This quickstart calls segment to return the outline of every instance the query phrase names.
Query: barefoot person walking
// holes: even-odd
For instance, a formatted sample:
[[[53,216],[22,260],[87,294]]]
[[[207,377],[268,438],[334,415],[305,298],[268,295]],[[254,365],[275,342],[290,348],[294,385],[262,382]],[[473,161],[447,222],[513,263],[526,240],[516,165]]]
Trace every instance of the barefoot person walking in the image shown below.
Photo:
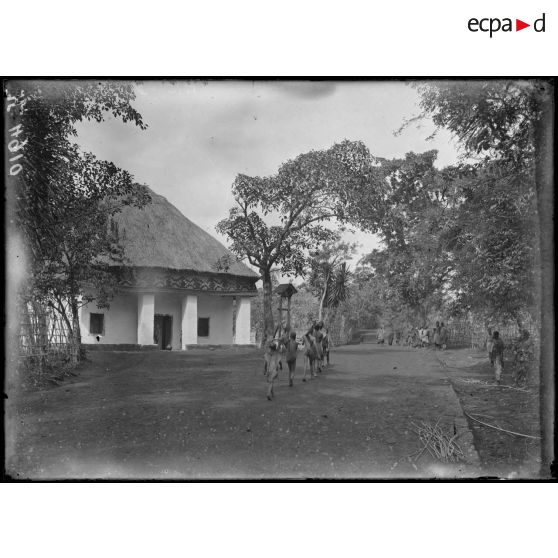
[[[315,369],[315,364],[317,357],[317,353],[315,343],[315,339],[309,330],[303,337],[303,341],[305,349],[305,358],[304,371],[302,381],[306,383],[306,378],[308,367],[310,371],[310,377],[311,379],[317,376]]]
[[[293,386],[294,373],[296,368],[296,362],[298,351],[298,343],[296,339],[296,332],[292,331],[290,333],[290,337],[286,344],[286,357],[285,357],[288,368],[289,380],[289,387]]]
[[[274,382],[278,375],[279,367],[281,356],[279,349],[279,343],[275,340],[270,343],[268,348],[269,350],[267,361],[267,384],[268,382],[267,398],[270,402],[274,396]]]

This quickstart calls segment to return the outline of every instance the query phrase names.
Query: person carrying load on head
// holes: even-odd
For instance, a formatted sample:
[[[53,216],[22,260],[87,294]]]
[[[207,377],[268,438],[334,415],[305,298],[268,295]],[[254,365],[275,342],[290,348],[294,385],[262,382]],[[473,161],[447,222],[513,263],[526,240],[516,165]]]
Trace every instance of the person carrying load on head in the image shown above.
[[[285,359],[288,367],[289,379],[289,387],[293,386],[294,373],[296,368],[296,362],[298,351],[299,344],[296,339],[296,332],[292,331],[290,333],[289,339],[286,343]]]
[[[305,334],[304,334],[302,339],[304,344],[305,352],[305,358],[304,371],[302,381],[306,383],[306,377],[308,368],[310,371],[310,377],[311,379],[317,376],[315,369],[315,365],[317,358],[317,352],[316,347],[315,338],[312,334],[313,329],[311,329]]]
[[[274,398],[274,382],[278,375],[281,356],[279,349],[279,344],[277,340],[273,340],[268,346],[269,353],[269,357],[267,360],[267,384],[268,382],[267,399],[270,401]]]

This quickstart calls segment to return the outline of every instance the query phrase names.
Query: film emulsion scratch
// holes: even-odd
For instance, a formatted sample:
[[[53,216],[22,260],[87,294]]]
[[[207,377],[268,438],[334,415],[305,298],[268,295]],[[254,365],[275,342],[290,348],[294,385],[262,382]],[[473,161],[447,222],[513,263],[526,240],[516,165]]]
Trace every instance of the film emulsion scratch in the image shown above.
[[[553,459],[554,338],[552,276],[553,81],[532,79],[378,81],[72,80],[12,80],[5,82],[8,292],[6,382],[6,474],[15,479],[417,479],[550,478]]]

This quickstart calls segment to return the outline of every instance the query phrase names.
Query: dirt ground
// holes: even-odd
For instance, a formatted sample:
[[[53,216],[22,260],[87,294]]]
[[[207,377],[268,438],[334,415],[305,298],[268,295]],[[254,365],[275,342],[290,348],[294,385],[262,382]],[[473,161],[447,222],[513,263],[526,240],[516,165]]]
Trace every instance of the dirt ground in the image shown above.
[[[495,385],[493,371],[484,352],[473,350],[438,352],[437,354],[448,374],[463,409],[470,416],[467,417],[481,461],[482,469],[486,475],[507,478],[522,478],[537,477],[540,469],[540,433],[539,394],[537,386],[532,385],[520,390],[514,388],[509,369],[504,371],[502,386]],[[487,424],[532,437],[513,435],[485,425]],[[483,426],[472,418],[485,423]]]
[[[7,470],[13,477],[38,479],[83,478],[125,479],[314,478],[371,478],[484,476],[471,432],[449,379],[447,366],[441,366],[433,351],[369,344],[338,347],[332,354],[332,366],[313,380],[302,384],[302,356],[298,363],[294,386],[289,388],[286,371],[280,372],[275,401],[267,402],[262,353],[255,349],[194,350],[186,352],[89,352],[89,361],[82,364],[76,377],[59,386],[37,391],[10,393],[7,403]],[[424,452],[416,462],[409,456],[421,448],[414,426],[422,421],[433,424],[437,421],[448,432],[456,432],[466,460],[457,464],[443,464]]]

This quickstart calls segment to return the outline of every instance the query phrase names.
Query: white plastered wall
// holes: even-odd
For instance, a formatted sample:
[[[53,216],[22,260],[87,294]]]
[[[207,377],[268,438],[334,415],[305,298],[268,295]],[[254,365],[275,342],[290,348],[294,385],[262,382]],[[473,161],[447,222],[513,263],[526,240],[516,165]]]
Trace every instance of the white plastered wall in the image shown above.
[[[137,344],[137,294],[131,293],[119,293],[110,303],[110,309],[98,309],[94,301],[80,309],[80,325],[82,340],[84,344]],[[100,313],[105,315],[104,320],[104,334],[97,339],[97,335],[89,333],[90,321],[90,313]]]
[[[207,344],[215,345],[222,344],[233,344],[233,297],[201,295],[198,298],[198,306],[197,310],[198,318],[209,318],[209,337],[198,337],[198,344],[202,345]]]
[[[109,309],[98,309],[94,302],[80,309],[80,324],[83,344],[137,344],[138,326],[138,293],[118,293],[111,302]],[[233,298],[216,295],[204,295],[200,294],[197,298],[197,316],[210,318],[209,337],[197,337],[197,344],[206,345],[233,344]],[[154,314],[172,315],[172,350],[181,350],[182,305],[184,294],[180,293],[156,293]],[[101,313],[105,315],[104,322],[104,334],[97,339],[97,335],[89,334],[90,318],[90,313]]]

